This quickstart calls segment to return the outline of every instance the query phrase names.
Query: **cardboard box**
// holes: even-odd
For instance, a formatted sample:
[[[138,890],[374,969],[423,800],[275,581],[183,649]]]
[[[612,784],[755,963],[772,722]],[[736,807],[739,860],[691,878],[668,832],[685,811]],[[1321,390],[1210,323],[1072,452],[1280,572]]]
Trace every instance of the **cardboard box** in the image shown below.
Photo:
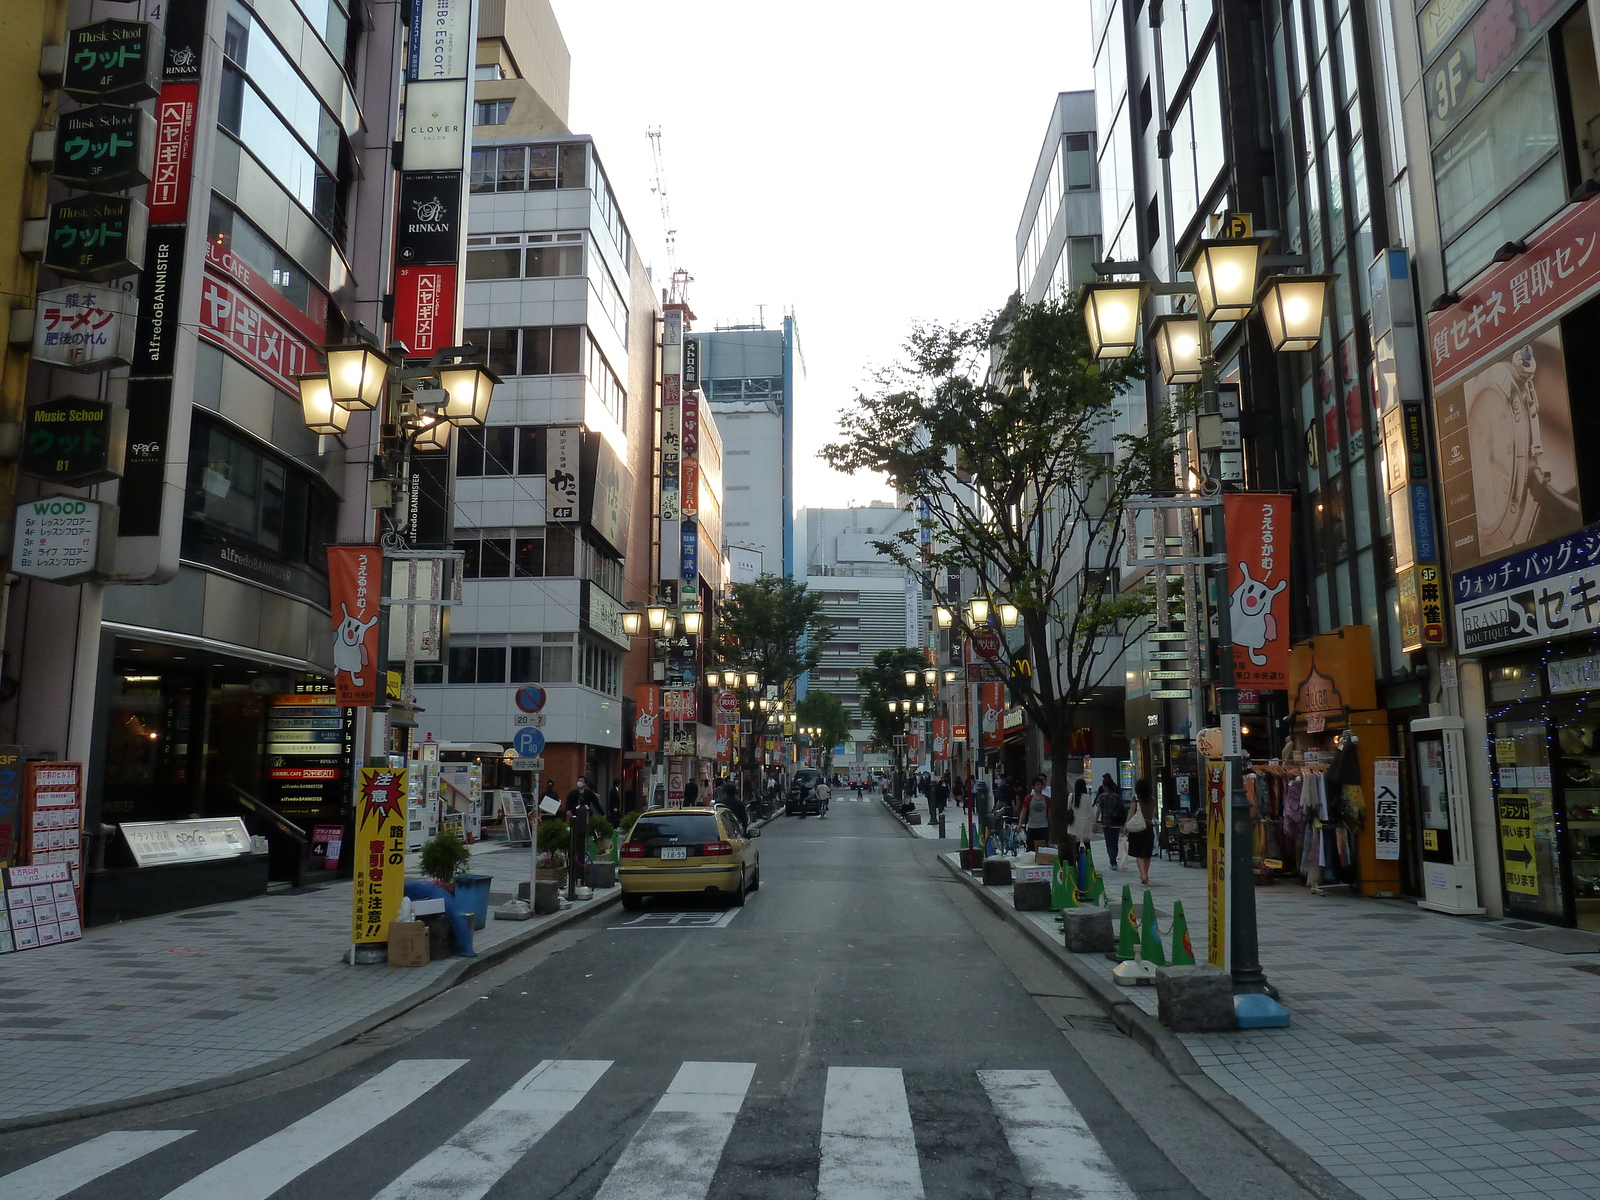
[[[1033,861],[1038,864],[1043,864],[1054,866],[1058,857],[1058,852],[1055,848],[1047,847],[1036,848]]]
[[[427,965],[430,959],[428,928],[422,921],[397,922],[390,923],[388,937],[388,965],[396,967],[419,967]]]

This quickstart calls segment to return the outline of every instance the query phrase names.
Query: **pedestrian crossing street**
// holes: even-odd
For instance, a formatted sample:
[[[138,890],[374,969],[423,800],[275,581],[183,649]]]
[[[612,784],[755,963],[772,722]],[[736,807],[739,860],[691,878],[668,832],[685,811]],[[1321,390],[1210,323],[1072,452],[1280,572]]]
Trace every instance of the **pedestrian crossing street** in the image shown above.
[[[538,1170],[537,1145],[583,1102],[616,1064],[609,1060],[544,1060],[376,1194],[371,1200],[478,1200],[516,1173]],[[165,1200],[265,1200],[375,1131],[468,1064],[466,1058],[401,1059],[318,1108],[167,1191]],[[593,1200],[706,1200],[746,1100],[757,1063],[685,1061],[605,1176]],[[898,1067],[828,1067],[818,1142],[818,1200],[922,1200],[926,1193],[904,1077]],[[1049,1070],[980,1070],[975,1073],[1031,1196],[1083,1200],[1132,1200],[1132,1193],[1069,1098]],[[59,1200],[84,1187],[83,1197],[124,1195],[123,1186],[165,1150],[205,1136],[194,1129],[114,1130],[0,1177],[0,1200]],[[408,1143],[407,1157],[423,1148]]]

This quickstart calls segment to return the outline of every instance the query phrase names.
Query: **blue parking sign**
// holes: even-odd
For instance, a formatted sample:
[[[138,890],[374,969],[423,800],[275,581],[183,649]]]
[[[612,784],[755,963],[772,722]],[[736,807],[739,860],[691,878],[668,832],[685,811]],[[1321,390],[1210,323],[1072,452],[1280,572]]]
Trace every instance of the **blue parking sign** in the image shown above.
[[[522,727],[517,729],[514,738],[514,748],[518,757],[539,757],[545,745],[545,738],[541,730],[533,727]]]

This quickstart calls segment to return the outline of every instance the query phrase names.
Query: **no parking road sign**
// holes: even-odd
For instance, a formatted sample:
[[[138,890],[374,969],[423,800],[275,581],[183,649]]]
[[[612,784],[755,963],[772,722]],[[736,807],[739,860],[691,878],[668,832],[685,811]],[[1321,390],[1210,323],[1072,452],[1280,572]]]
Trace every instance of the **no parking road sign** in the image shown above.
[[[519,727],[515,732],[513,746],[518,757],[529,758],[540,756],[545,745],[545,737],[541,730],[534,727]]]

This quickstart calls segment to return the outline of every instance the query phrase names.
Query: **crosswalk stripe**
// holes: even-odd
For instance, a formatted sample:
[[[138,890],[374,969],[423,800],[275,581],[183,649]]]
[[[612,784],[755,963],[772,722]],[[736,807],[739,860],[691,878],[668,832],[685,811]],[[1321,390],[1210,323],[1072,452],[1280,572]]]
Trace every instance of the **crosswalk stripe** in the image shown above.
[[[241,1151],[167,1194],[166,1200],[211,1200],[224,1195],[230,1200],[265,1200],[304,1172],[407,1107],[468,1061],[464,1059],[399,1060],[366,1082],[293,1124]]]
[[[382,1191],[374,1200],[479,1200],[558,1122],[577,1105],[612,1064],[611,1060],[544,1060],[449,1140],[422,1159]]]
[[[1033,1196],[1041,1200],[1132,1200],[1133,1194],[1106,1155],[1100,1143],[1049,1070],[979,1070],[978,1075],[1000,1120],[1001,1126]]]
[[[924,1191],[902,1073],[898,1068],[833,1067],[828,1070],[822,1121],[818,1200],[922,1200]]]
[[[0,1178],[0,1200],[55,1200],[107,1174],[190,1134],[192,1130],[109,1131],[108,1132]]]
[[[594,1200],[704,1200],[756,1068],[756,1063],[684,1062],[664,1095],[640,1127],[606,1179]]]

